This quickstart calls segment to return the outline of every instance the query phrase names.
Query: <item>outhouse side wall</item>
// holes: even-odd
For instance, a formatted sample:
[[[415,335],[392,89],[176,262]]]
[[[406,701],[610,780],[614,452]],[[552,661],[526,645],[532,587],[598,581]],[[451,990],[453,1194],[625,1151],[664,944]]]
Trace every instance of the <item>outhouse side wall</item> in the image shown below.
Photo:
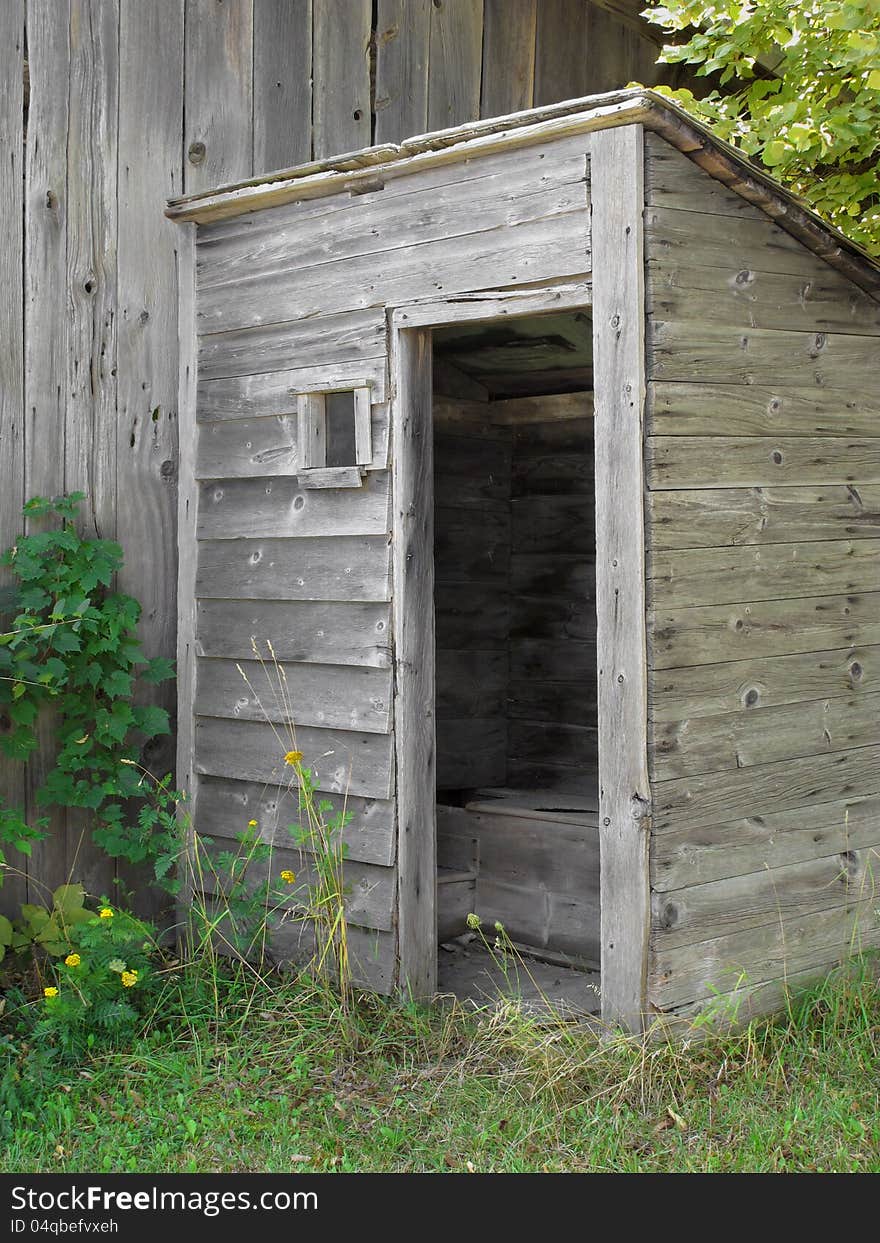
[[[299,871],[285,826],[295,818],[296,794],[279,798],[277,784],[287,781],[285,717],[296,723],[297,746],[316,775],[318,786],[338,803],[348,794],[347,913],[356,980],[380,992],[398,986],[397,812],[393,708],[391,472],[389,468],[389,309],[410,302],[549,281],[584,280],[590,270],[587,135],[437,165],[415,158],[410,170],[372,178],[365,191],[297,202],[198,229],[195,327],[198,335],[195,588],[194,825],[221,848],[252,818],[279,849],[272,866]],[[296,392],[371,384],[374,459],[362,488],[303,490],[297,482]],[[287,673],[288,704],[279,701],[251,647],[254,640],[265,660],[268,640]],[[289,933],[275,948],[294,952]]]
[[[646,442],[650,760],[654,811],[650,875],[652,895],[648,998],[651,1010],[682,1014],[729,999],[741,1015],[775,1007],[789,985],[829,969],[851,950],[880,944],[875,885],[880,865],[880,306],[757,211],[657,137],[646,137],[646,273],[648,321]]]

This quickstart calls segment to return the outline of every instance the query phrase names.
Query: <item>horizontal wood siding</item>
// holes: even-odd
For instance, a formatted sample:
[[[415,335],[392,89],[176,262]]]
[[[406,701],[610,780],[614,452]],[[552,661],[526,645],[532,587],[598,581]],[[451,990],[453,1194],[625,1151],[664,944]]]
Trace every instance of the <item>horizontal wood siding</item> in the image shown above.
[[[880,328],[878,305],[657,137],[646,138],[647,297],[649,309],[647,430],[650,755],[654,805],[649,1001],[660,1012],[690,1015],[718,992],[738,1000],[759,988],[758,1010],[781,996],[783,981],[821,973],[847,952],[880,943],[875,886],[880,860],[880,687],[877,682],[880,618],[880,397],[876,375]]]

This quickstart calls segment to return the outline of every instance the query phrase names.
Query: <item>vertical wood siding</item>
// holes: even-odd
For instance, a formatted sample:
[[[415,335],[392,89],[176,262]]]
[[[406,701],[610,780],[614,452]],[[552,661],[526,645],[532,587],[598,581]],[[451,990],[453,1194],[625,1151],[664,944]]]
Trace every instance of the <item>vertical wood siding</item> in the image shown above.
[[[851,950],[878,944],[875,883],[880,863],[880,684],[877,679],[880,572],[880,446],[876,368],[880,319],[876,303],[657,137],[647,136],[645,216],[649,321],[646,454],[649,549],[650,741],[654,816],[651,861],[652,913],[649,1000],[659,1012],[687,1014],[721,992],[741,1014],[779,1004],[783,981],[821,973]]]
[[[587,49],[577,89],[585,92],[632,79],[659,80],[660,69],[644,74],[657,46],[652,37],[610,17],[617,36],[604,45],[599,65],[584,35],[593,4],[498,4],[493,0],[379,0],[371,30],[372,5],[331,0],[4,0],[0,17],[0,142],[4,223],[0,254],[3,277],[3,383],[0,411],[0,546],[8,547],[20,531],[20,501],[83,486],[90,493],[84,528],[123,541],[127,564],[119,585],[144,603],[142,633],[148,654],[175,655],[177,416],[177,289],[180,234],[161,217],[165,198],[365,143],[399,139],[437,125],[571,96],[571,73],[554,70],[551,47],[571,41]],[[54,812],[48,840],[35,846],[30,873],[49,885],[65,880],[72,869],[94,887],[113,885],[107,865],[93,856],[78,818]],[[41,722],[42,747],[26,774],[9,765],[0,770],[2,797],[39,815],[34,795],[51,760],[52,721]],[[167,741],[149,759],[160,770],[170,763]],[[153,691],[159,703],[172,704],[173,686]],[[7,883],[0,907],[14,906],[16,890]],[[25,103],[25,51],[29,84],[29,109]]]

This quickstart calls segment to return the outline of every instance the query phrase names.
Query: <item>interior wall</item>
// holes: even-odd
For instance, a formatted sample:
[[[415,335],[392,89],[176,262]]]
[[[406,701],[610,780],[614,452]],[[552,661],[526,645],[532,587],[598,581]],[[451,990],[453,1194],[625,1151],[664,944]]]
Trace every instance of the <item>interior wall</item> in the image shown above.
[[[481,426],[474,420],[435,428],[435,581],[438,789],[462,789],[505,784],[507,747],[508,646],[510,617],[511,473],[512,437],[510,429]]]
[[[597,755],[594,477],[592,419],[586,418],[560,422],[532,423],[515,428],[512,442],[509,676],[508,697],[507,784],[516,787],[594,784]]]

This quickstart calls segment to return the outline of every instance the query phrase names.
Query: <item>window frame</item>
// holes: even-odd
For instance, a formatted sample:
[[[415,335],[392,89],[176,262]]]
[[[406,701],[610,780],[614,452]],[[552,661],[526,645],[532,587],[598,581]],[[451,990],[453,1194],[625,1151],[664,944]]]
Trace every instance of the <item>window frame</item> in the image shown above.
[[[354,384],[349,383],[312,389],[297,394],[298,467],[297,478],[302,486],[307,488],[362,487],[365,472],[372,463],[372,389],[369,383]],[[352,393],[355,442],[355,463],[339,466],[326,466],[326,397],[338,393]]]

